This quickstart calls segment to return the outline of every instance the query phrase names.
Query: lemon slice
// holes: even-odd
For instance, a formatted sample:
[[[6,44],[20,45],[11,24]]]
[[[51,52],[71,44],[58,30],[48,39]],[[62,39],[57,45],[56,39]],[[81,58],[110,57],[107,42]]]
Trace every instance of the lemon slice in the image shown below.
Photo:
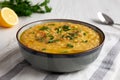
[[[18,22],[18,17],[16,13],[11,9],[6,7],[5,7],[1,9],[0,12],[0,26],[5,27],[11,27],[17,24]]]

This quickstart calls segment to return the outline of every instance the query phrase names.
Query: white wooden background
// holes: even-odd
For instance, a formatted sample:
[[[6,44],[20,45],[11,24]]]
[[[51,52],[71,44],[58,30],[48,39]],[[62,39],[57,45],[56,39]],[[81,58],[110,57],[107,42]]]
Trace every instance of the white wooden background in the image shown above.
[[[19,24],[15,26],[12,28],[1,28],[0,26],[0,52],[1,50],[0,55],[5,55],[2,53],[1,52],[5,52],[8,48],[10,48],[9,46],[14,44],[15,41],[16,43],[16,39],[15,37],[17,30],[25,24],[30,22],[32,21],[46,19],[55,19],[59,18],[60,19],[62,18],[67,19],[71,19],[83,21],[93,24],[97,26],[105,32],[111,32],[114,28],[114,32],[112,33],[119,33],[119,30],[108,25],[104,25],[96,22],[98,21],[97,12],[99,11],[103,12],[107,14],[113,18],[115,22],[120,23],[120,0],[51,0],[50,3],[50,5],[53,9],[51,13],[43,14],[36,14],[36,13],[29,17],[19,17]],[[118,71],[118,73],[115,78],[115,80],[120,80],[120,71]],[[40,2],[42,0],[30,0],[34,3]],[[120,26],[115,26],[114,24],[114,27],[120,27]]]

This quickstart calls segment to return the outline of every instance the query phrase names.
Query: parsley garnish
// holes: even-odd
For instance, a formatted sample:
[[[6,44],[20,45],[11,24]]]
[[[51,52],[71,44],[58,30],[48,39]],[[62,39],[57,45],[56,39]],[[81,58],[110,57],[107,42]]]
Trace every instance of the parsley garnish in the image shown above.
[[[50,29],[46,26],[44,26],[39,29],[40,30],[46,30]]]
[[[42,51],[45,51],[46,49],[47,48],[42,48]]]
[[[76,38],[78,34],[78,32],[73,32],[75,33],[68,33],[64,35],[62,35],[62,38],[64,38],[64,37],[70,40],[72,40]]]
[[[70,29],[70,27],[66,25],[65,25],[63,26],[62,27],[63,31],[69,31]]]
[[[85,40],[81,42],[86,43],[89,42],[87,41],[89,40]]]
[[[71,44],[67,44],[66,47],[71,48],[75,47]]]
[[[59,35],[62,31],[62,28],[60,26],[59,28],[55,28],[56,31]]]
[[[18,16],[29,16],[33,14],[31,13],[46,13],[51,12],[52,8],[48,6],[48,2],[49,4],[50,0],[44,0],[44,2],[40,3],[38,3],[34,5],[31,4],[30,0],[5,0],[0,2],[0,6],[1,8],[6,7],[8,7],[12,9],[16,12]]]
[[[49,36],[49,40],[53,40],[54,38],[54,36],[53,35],[48,33],[47,36],[48,38]]]
[[[83,33],[84,36],[86,36],[86,33]]]
[[[47,42],[49,43],[53,43],[59,41],[58,39],[54,40],[55,39],[51,39]]]

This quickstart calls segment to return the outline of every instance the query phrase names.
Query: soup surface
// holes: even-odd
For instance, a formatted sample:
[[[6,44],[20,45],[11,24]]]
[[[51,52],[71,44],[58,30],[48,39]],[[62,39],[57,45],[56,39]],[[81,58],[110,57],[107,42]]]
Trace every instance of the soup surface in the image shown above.
[[[28,47],[38,51],[46,52],[54,54],[69,54],[78,52],[82,52],[93,48],[99,45],[100,43],[100,37],[98,33],[94,30],[86,26],[81,24],[77,24],[66,22],[49,22],[47,23],[39,24],[31,27],[23,32],[20,37],[20,41],[23,42],[21,43]]]

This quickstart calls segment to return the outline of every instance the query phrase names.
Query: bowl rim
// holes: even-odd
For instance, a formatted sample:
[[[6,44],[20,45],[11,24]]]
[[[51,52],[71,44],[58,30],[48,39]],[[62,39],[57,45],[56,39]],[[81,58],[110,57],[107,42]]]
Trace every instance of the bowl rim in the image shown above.
[[[34,50],[34,53],[32,54],[37,55],[44,55],[50,57],[57,56],[55,57],[66,56],[72,57],[75,56],[73,57],[79,56],[77,55],[83,56],[91,54],[91,52],[101,47],[104,43],[105,39],[105,35],[103,31],[99,28],[94,25],[91,24],[86,22],[77,20],[69,19],[46,19],[42,20],[38,20],[30,22],[24,25],[19,29],[18,30],[16,34],[16,38],[19,44],[23,46],[21,47],[23,47],[28,50],[33,52]],[[62,54],[56,54],[44,52],[35,50],[31,48],[29,48],[26,46],[20,41],[18,36],[20,31],[25,27],[33,23],[39,22],[43,22],[41,23],[46,22],[64,22],[64,21],[68,22],[72,22],[72,23],[76,22],[77,23],[78,21],[78,24],[83,23],[84,26],[85,24],[90,26],[86,26],[89,27],[96,31],[100,34],[102,34],[102,40],[100,44],[100,45],[97,46],[91,49],[84,51],[75,53],[65,54],[60,53]],[[92,28],[93,26],[95,28]],[[92,27],[90,27],[91,25]],[[101,32],[98,32],[99,31]]]

